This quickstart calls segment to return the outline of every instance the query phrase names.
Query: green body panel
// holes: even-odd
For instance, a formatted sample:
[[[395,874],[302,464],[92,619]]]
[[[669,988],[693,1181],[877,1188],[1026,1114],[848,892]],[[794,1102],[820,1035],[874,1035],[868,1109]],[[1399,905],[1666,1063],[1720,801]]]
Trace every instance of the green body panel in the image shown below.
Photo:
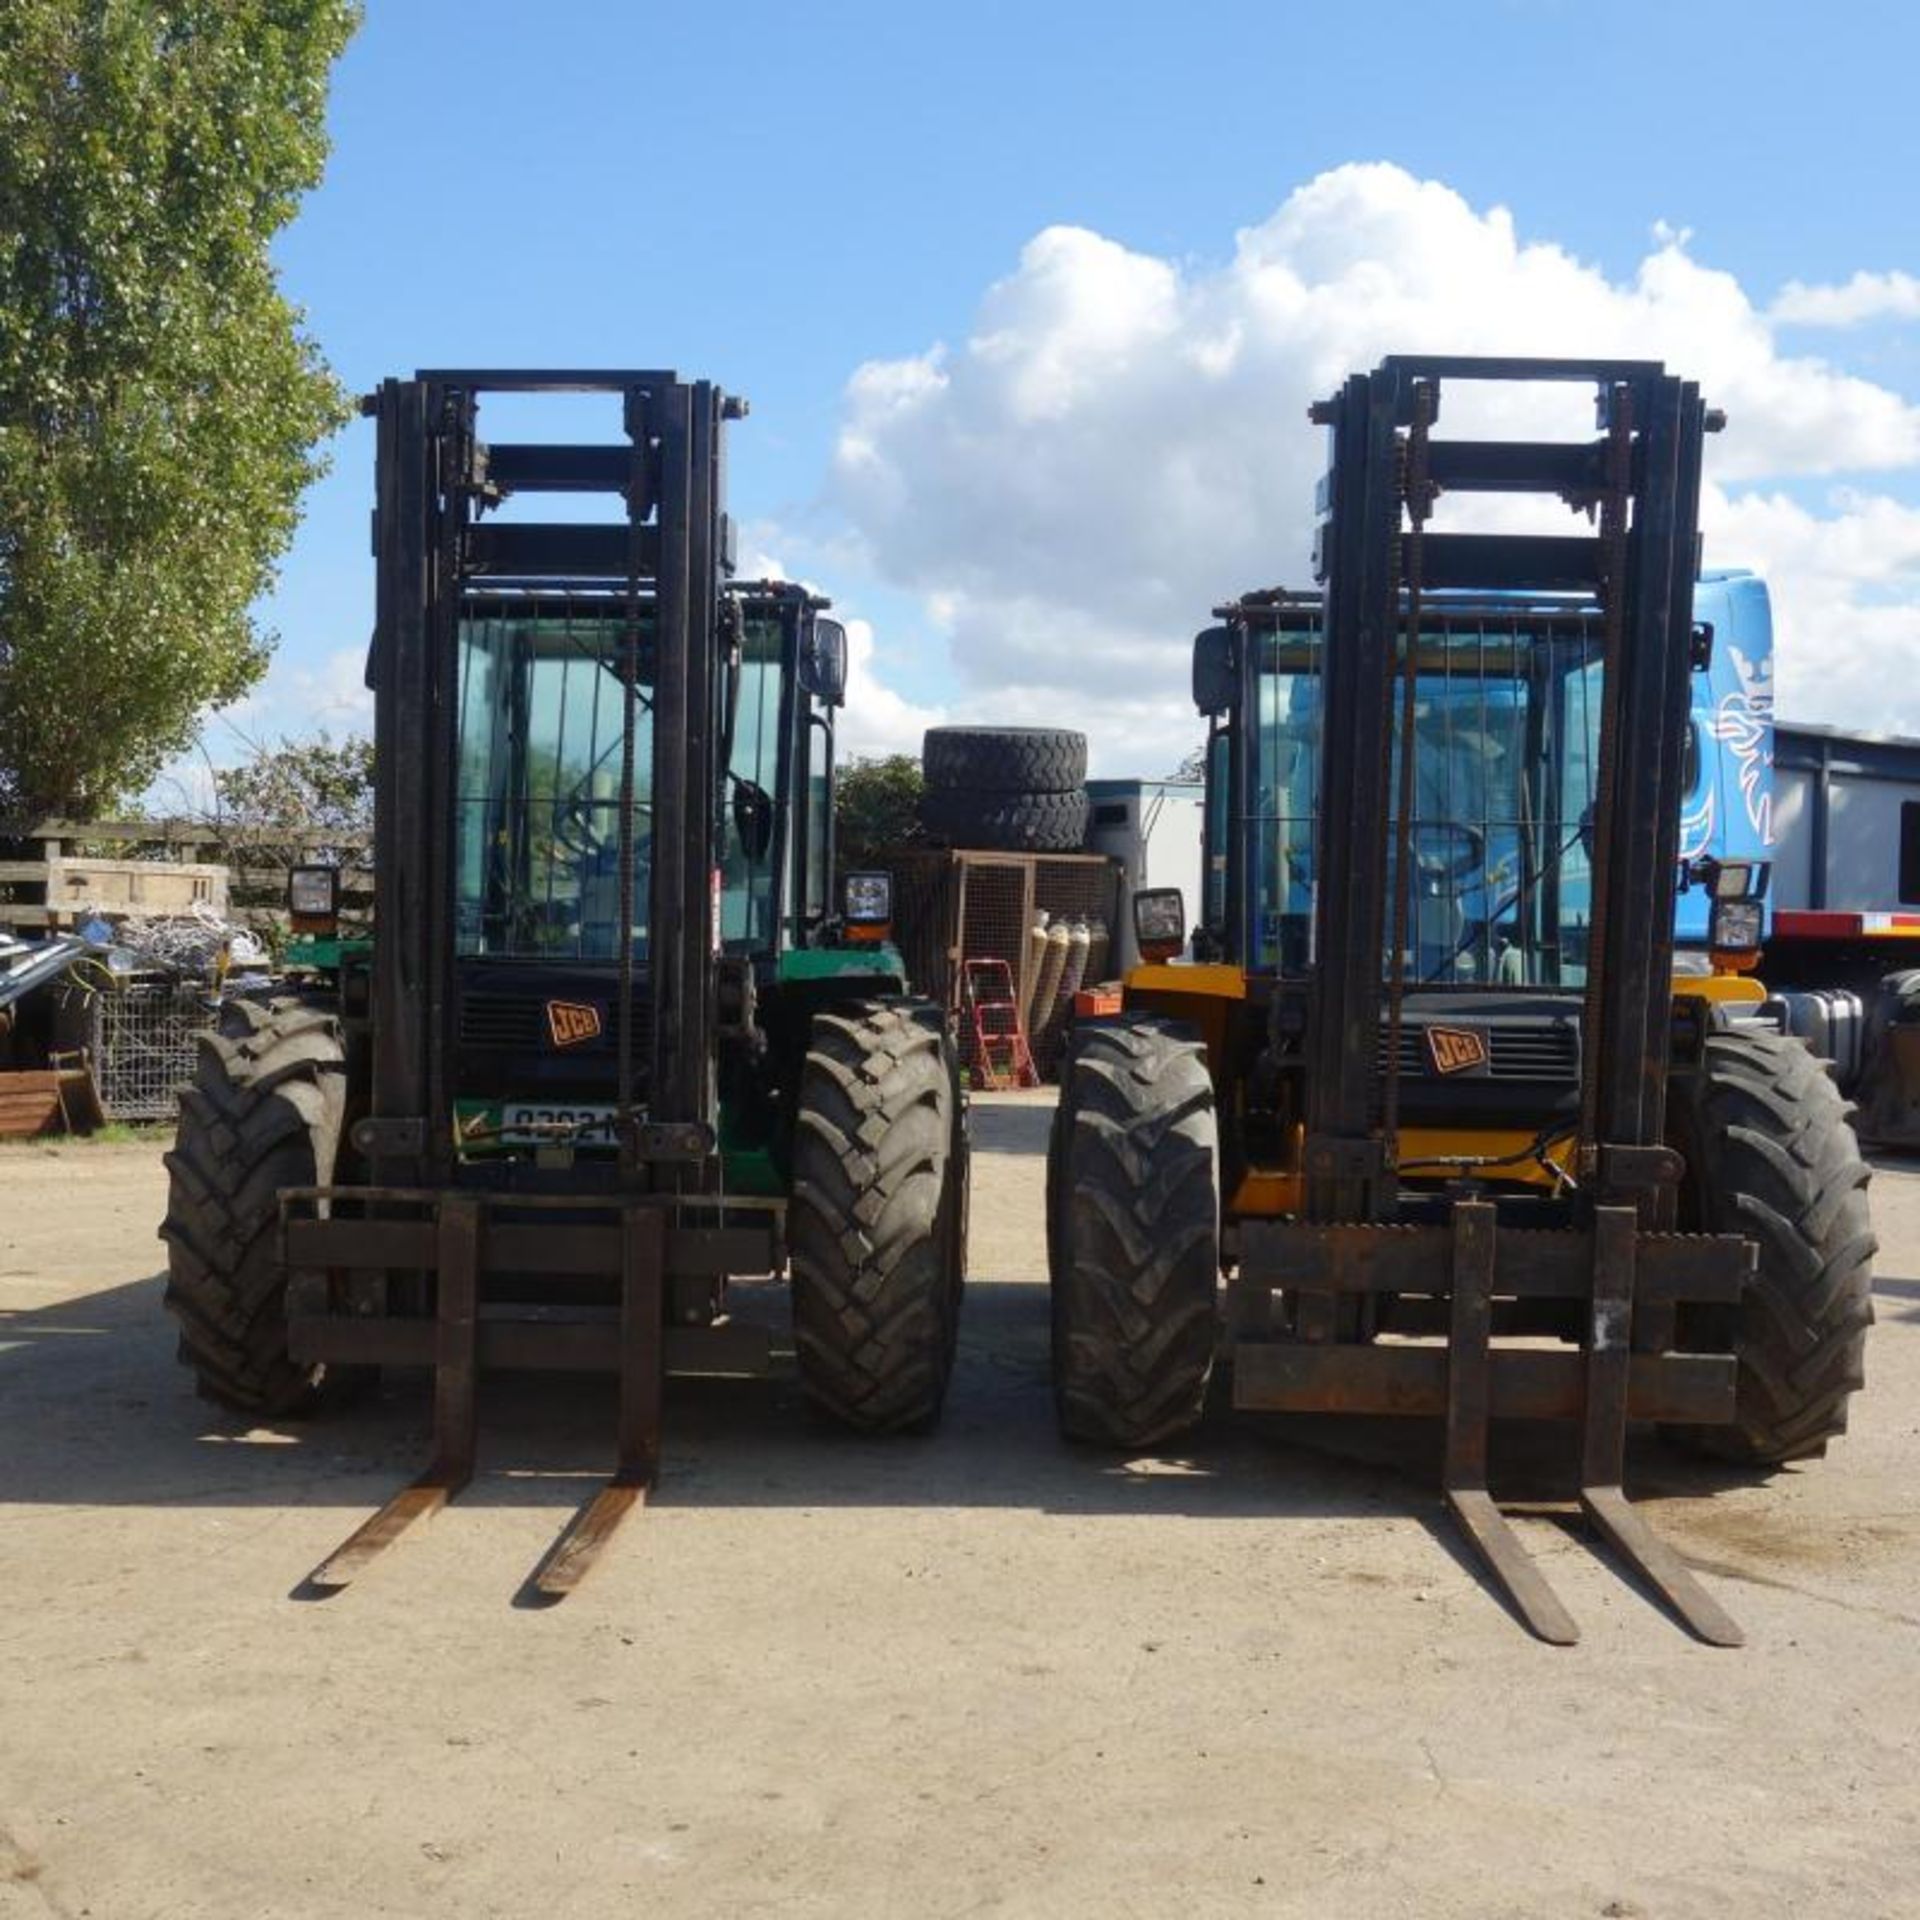
[[[371,957],[373,943],[370,936],[353,937],[297,935],[288,939],[281,956],[281,965],[287,971],[337,973],[345,962]]]
[[[787,949],[777,956],[777,980],[783,984],[832,980],[853,980],[865,976],[873,978],[877,992],[900,993],[906,989],[906,966],[902,955],[890,941],[875,945]]]

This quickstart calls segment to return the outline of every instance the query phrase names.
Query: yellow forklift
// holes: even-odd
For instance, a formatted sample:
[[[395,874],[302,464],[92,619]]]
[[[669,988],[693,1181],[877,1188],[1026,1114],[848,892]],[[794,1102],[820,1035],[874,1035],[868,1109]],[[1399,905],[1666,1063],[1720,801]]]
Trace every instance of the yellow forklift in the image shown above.
[[[1866,1174],[1842,1099],[1811,1053],[1758,1019],[1761,863],[1679,861],[1691,676],[1710,660],[1714,636],[1692,620],[1702,440],[1722,419],[1658,362],[1390,358],[1312,411],[1331,434],[1311,592],[1247,594],[1194,644],[1195,703],[1209,719],[1206,894],[1191,961],[1177,892],[1135,897],[1141,953],[1119,1015],[1076,1027],[1049,1151],[1049,1239],[1057,1410],[1069,1437],[1138,1450],[1196,1425],[1221,1372],[1234,1409],[1439,1417],[1446,1500],[1522,1621],[1545,1641],[1571,1644],[1579,1632],[1497,1507],[1487,1481],[1490,1420],[1578,1421],[1583,1511],[1697,1637],[1737,1645],[1741,1630],[1623,1498],[1626,1427],[1653,1421],[1682,1441],[1751,1464],[1815,1455],[1844,1427],[1871,1317]],[[1566,442],[1440,438],[1442,392],[1523,384],[1594,391],[1598,436]],[[1572,533],[1441,530],[1436,503],[1470,493],[1557,499],[1590,523]],[[1709,952],[1675,955],[1674,898],[1688,886],[1711,893]]]

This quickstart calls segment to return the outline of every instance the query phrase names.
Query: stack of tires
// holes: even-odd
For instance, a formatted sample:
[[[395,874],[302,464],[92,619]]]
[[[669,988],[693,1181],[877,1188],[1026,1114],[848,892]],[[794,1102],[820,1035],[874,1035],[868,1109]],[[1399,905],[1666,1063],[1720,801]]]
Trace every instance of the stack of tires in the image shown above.
[[[1078,731],[1041,727],[997,728],[952,726],[927,730],[923,745],[922,824],[930,842],[955,848],[1036,853],[1077,852],[1084,848],[1087,826],[1086,737]]]

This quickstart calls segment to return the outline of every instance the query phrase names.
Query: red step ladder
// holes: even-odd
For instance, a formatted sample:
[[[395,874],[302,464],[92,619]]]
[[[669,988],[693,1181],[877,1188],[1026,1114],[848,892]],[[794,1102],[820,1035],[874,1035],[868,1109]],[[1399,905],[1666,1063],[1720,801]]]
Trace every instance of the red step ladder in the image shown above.
[[[976,958],[963,961],[964,991],[973,1033],[973,1067],[976,1084],[987,1091],[1037,1087],[1040,1083],[1016,998],[1009,964],[1003,959]]]

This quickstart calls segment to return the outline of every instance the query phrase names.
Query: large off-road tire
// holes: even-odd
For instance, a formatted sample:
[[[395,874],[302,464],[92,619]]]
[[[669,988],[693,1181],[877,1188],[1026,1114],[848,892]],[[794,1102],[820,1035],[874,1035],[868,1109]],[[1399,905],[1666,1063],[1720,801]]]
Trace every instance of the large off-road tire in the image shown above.
[[[788,1226],[796,1349],[802,1385],[815,1405],[840,1422],[861,1431],[925,1430],[938,1420],[953,1364],[963,1275],[966,1161],[957,1060],[940,1011],[928,1002],[878,1001],[815,1017],[800,1085]]]
[[[1862,1138],[1879,1145],[1910,1148],[1920,1144],[1920,970],[1906,969],[1884,976],[1868,1001],[1862,1068],[1857,1088],[1859,1107],[1856,1129]]]
[[[1844,1102],[1821,1063],[1795,1038],[1756,1030],[1709,1034],[1701,1069],[1671,1082],[1669,1139],[1687,1158],[1680,1224],[1688,1229],[1743,1234],[1758,1242],[1758,1269],[1739,1307],[1686,1309],[1679,1328],[1682,1348],[1734,1353],[1739,1361],[1737,1420],[1733,1425],[1668,1429],[1672,1438],[1722,1458],[1763,1466],[1816,1455],[1846,1429],[1848,1401],[1864,1382],[1864,1345],[1872,1319],[1871,1258],[1876,1249],[1866,1198],[1867,1174]]]
[[[1019,794],[1074,791],[1084,787],[1087,770],[1086,734],[1074,730],[1037,727],[941,727],[926,730],[923,742],[923,775],[928,787]]]
[[[972,789],[928,789],[922,794],[919,812],[928,836],[933,842],[969,849],[1042,853],[1080,851],[1085,845],[1089,806],[1084,790],[1012,794]]]
[[[329,1381],[323,1367],[297,1365],[288,1354],[284,1295],[286,1275],[276,1262],[277,1196],[282,1188],[327,1184],[334,1175],[347,1092],[344,1048],[338,1021],[328,1010],[292,996],[230,1001],[222,1008],[215,1033],[203,1037],[195,1082],[182,1096],[175,1146],[165,1159],[170,1178],[168,1210],[161,1232],[169,1247],[165,1303],[179,1322],[179,1354],[207,1398],[239,1411],[277,1416],[313,1411]]]
[[[1203,1048],[1190,1029],[1160,1019],[1127,1018],[1079,1028],[1065,1062],[1047,1163],[1054,1392],[1060,1428],[1070,1438],[1135,1449],[1172,1437],[1196,1425],[1203,1413],[1218,1342],[1219,1227],[1217,1122]]]

